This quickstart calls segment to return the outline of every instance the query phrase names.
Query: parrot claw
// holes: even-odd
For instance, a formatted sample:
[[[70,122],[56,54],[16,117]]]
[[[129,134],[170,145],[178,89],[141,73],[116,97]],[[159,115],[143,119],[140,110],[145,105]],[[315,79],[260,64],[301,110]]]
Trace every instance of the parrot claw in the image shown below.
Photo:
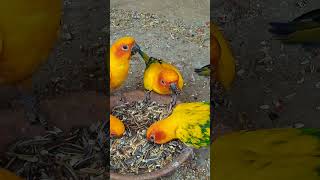
[[[170,112],[171,113],[173,109],[173,108],[176,104],[177,95],[174,93],[173,92],[171,101],[168,107],[168,112]]]

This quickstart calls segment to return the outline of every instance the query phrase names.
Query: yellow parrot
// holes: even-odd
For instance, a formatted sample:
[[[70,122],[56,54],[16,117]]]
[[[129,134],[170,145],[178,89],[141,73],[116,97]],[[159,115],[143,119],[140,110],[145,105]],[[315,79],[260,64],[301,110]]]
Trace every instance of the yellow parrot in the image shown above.
[[[214,68],[213,71],[213,76],[214,80],[218,81],[224,88],[224,89],[228,90],[230,89],[235,77],[235,60],[232,52],[228,42],[227,41],[219,30],[218,26],[217,26],[213,23],[211,23],[210,32],[211,30],[210,47],[210,64],[198,69],[195,69],[195,71],[198,75],[203,76],[210,76],[211,72],[211,69]]]
[[[110,49],[110,69],[108,69],[110,72],[110,90],[113,91],[118,88],[124,83],[127,78],[129,72],[131,55],[135,54],[137,51],[138,46],[137,45],[134,38],[132,37],[127,36],[125,37],[120,38],[113,43]],[[121,120],[117,118],[114,116],[110,115],[110,136],[120,137],[124,133],[125,129],[124,125]]]
[[[47,59],[58,37],[60,26],[60,22],[62,6],[61,0],[43,1],[45,0],[11,0],[9,1],[1,1],[0,4],[0,85],[12,85],[18,87],[22,93],[22,97],[25,107],[27,119],[33,122],[40,121],[42,125],[46,125],[46,121],[39,112],[39,103],[32,91],[32,75]]]
[[[131,55],[135,54],[138,48],[133,37],[125,36],[127,37],[124,37],[120,38],[113,43],[110,49],[110,87],[111,91],[113,91],[117,88],[118,88],[124,83],[127,78],[130,66],[130,63]]]
[[[211,146],[211,163],[212,179],[243,180],[320,180],[320,148],[320,130],[303,128],[299,129],[293,128],[280,128],[278,129],[267,129],[251,131],[243,131],[226,134],[216,139]]]
[[[112,115],[110,115],[110,137],[121,137],[124,133],[125,131],[125,127],[121,120],[116,117]]]
[[[150,99],[150,95],[151,91],[153,91],[157,93],[162,95],[166,95],[171,94],[172,96],[172,100],[169,107],[170,111],[174,105],[175,107],[177,94],[182,90],[184,83],[184,81],[180,71],[174,66],[168,63],[162,59],[157,59],[153,57],[150,57],[139,48],[138,47],[138,52],[145,62],[146,66],[144,73],[144,88],[148,90],[145,100],[148,102]]]
[[[172,114],[166,118],[158,121],[152,124],[147,130],[146,136],[148,140],[158,144],[163,144],[175,139],[178,139],[187,145],[196,148],[205,147],[210,144],[210,104],[205,102],[191,102],[189,103],[182,103],[177,105],[173,110]]]

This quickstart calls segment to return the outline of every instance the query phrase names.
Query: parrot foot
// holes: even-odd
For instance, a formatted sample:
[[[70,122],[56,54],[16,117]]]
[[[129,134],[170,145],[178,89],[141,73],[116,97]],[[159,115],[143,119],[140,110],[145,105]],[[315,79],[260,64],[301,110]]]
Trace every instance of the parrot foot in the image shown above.
[[[151,91],[148,91],[145,93],[145,97],[144,98],[143,103],[148,104],[151,100]]]
[[[168,112],[171,113],[173,109],[173,108],[176,104],[177,99],[177,95],[174,93],[173,95],[172,93],[172,98],[170,104],[168,106]]]

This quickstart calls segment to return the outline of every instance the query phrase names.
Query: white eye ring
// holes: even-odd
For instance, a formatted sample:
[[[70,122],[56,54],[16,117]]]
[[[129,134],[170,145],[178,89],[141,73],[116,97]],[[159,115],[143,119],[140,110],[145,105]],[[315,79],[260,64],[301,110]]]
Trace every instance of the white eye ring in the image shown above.
[[[127,51],[128,51],[129,47],[128,49],[128,45],[123,45],[122,48],[122,50]]]
[[[161,84],[165,85],[165,83],[162,79],[161,82]]]

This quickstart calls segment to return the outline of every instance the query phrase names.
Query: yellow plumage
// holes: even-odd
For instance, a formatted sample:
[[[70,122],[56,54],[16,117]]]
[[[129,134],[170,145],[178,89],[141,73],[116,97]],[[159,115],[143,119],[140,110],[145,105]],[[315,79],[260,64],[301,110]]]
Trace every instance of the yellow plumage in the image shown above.
[[[198,75],[203,76],[210,76],[211,72],[212,69],[213,71],[213,76],[214,80],[218,81],[224,88],[224,89],[228,90],[230,89],[235,77],[235,60],[229,44],[220,31],[218,27],[213,23],[211,23],[211,27],[210,32],[211,30],[210,47],[210,64],[202,67],[200,68],[196,68],[195,71]]]
[[[23,180],[23,178],[19,177],[12,172],[6,169],[0,168],[0,180]]]
[[[110,49],[110,70],[109,68],[110,76],[110,87],[111,91],[113,91],[118,88],[124,83],[128,76],[130,65],[131,56],[135,51],[136,45],[134,37],[126,36],[118,39],[113,43]],[[118,137],[122,136],[125,130],[125,127],[121,120],[114,116],[110,115],[110,136],[114,136]]]
[[[123,134],[125,130],[125,127],[121,120],[116,117],[112,115],[110,115],[110,136],[121,137]]]
[[[183,88],[183,79],[181,74],[177,68],[170,64],[166,63],[153,63],[145,70],[144,75],[144,88],[150,91],[154,91],[159,94],[170,94],[170,92],[165,90],[160,86],[158,82],[158,78],[160,74],[164,69],[168,69],[172,70],[176,72],[179,78],[178,84],[178,88],[181,89]]]
[[[164,95],[172,94],[176,94],[178,90],[182,90],[184,83],[184,81],[180,71],[174,66],[166,62],[165,60],[152,57],[150,57],[144,52],[140,49],[138,51],[140,55],[143,59],[146,65],[146,66],[144,74],[144,86],[147,90],[156,92],[156,93]],[[174,89],[172,89],[172,86],[174,86]]]
[[[147,139],[152,139],[153,137],[155,143],[161,144],[166,143],[174,139],[178,139],[190,146],[197,148],[209,145],[210,141],[210,106],[208,103],[200,102],[193,102],[191,103],[182,103],[177,105],[173,110],[172,114],[166,118],[162,120],[156,122],[149,127],[147,131]]]
[[[233,56],[233,54],[230,47],[228,43],[225,39],[223,35],[219,30],[217,26],[213,23],[211,24],[212,26],[213,34],[216,38],[220,46],[221,52],[220,58],[218,62],[217,69],[217,75],[218,81],[222,84],[225,89],[229,90],[231,86],[235,76],[235,60]]]
[[[110,49],[110,88],[112,91],[120,87],[125,81],[127,79],[130,66],[131,53],[132,49],[135,45],[135,39],[132,37],[127,36],[125,37],[120,38],[113,43]]]
[[[0,84],[13,84],[30,79],[32,75],[47,58],[58,36],[59,31],[62,3],[60,0],[45,1],[41,0],[31,0],[27,1],[23,0],[11,0],[9,1],[1,1],[0,4]]]
[[[272,129],[244,132],[237,132],[226,135],[219,138],[212,144],[211,153],[213,155],[211,165],[213,179],[220,179],[237,180],[241,179],[252,180],[302,180],[316,180],[320,179],[320,159],[319,155],[320,151],[319,146],[320,148],[320,130],[304,129],[298,129],[288,128],[286,129]]]

